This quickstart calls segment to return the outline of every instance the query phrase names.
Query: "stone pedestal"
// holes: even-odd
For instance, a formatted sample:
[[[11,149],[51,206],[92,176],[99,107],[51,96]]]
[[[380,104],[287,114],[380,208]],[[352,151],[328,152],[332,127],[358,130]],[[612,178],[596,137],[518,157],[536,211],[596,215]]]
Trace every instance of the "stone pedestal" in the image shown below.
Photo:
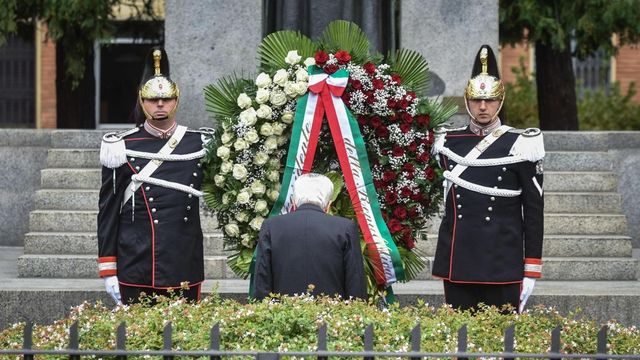
[[[173,0],[166,0],[165,46],[171,62],[171,78],[179,84],[181,92],[180,106],[177,117],[179,123],[194,128],[202,126],[212,126],[212,118],[205,110],[203,87],[216,82],[221,78],[236,73],[255,73],[257,67],[256,50],[262,38],[262,1],[258,0],[229,1],[221,0],[186,1]]]

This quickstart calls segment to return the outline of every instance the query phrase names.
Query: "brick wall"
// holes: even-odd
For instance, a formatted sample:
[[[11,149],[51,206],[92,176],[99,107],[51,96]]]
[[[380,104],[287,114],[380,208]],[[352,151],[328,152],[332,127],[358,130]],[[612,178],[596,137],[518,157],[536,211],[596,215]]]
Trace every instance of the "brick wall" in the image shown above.
[[[56,47],[54,41],[47,38],[46,34],[47,28],[43,23],[41,41],[39,45],[41,48],[41,57],[40,61],[41,67],[41,81],[40,88],[41,108],[41,118],[39,122],[40,128],[57,128],[57,107],[56,84]]]
[[[508,45],[501,46],[499,58],[500,64],[500,73],[503,81],[507,82],[514,83],[516,79],[515,74],[510,70],[514,67],[520,67],[519,61],[522,56],[524,59],[524,64],[527,71],[530,71],[531,67],[530,61],[532,48],[528,45],[518,44],[514,46]]]
[[[621,48],[615,59],[615,80],[620,81],[622,92],[626,94],[626,92],[631,82],[635,82],[636,93],[633,100],[640,103],[640,45],[633,45],[631,46],[625,46]]]

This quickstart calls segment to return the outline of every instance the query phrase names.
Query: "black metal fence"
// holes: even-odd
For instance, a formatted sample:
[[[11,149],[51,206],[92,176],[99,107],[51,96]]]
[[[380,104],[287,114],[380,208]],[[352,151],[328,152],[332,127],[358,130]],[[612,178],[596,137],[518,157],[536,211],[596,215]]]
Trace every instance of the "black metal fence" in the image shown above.
[[[515,325],[508,327],[504,333],[504,348],[503,352],[483,353],[467,352],[467,325],[462,326],[458,331],[457,352],[421,352],[421,330],[420,325],[415,326],[411,332],[411,352],[384,352],[374,351],[374,336],[373,325],[369,324],[365,329],[364,338],[364,351],[327,351],[327,324],[318,327],[317,351],[297,351],[275,352],[245,351],[220,351],[220,328],[218,323],[210,329],[210,346],[208,350],[172,350],[172,326],[170,322],[165,325],[163,332],[163,350],[126,350],[126,326],[124,322],[119,325],[116,331],[116,350],[91,350],[79,349],[79,340],[78,325],[76,321],[69,329],[69,347],[63,350],[45,350],[33,349],[33,324],[27,323],[24,330],[22,349],[0,349],[0,355],[23,355],[25,360],[34,359],[34,355],[49,355],[66,356],[74,360],[79,359],[83,356],[109,356],[125,359],[129,356],[155,356],[170,360],[177,356],[200,357],[208,357],[213,360],[219,360],[223,357],[232,356],[252,357],[258,360],[277,360],[282,357],[314,357],[320,360],[325,360],[329,357],[361,357],[365,360],[372,360],[376,357],[401,357],[416,360],[423,358],[477,358],[536,358],[559,359],[640,359],[640,354],[607,354],[607,326],[603,326],[597,335],[597,350],[595,354],[573,354],[561,353],[561,326],[557,327],[552,331],[550,353],[514,353]]]

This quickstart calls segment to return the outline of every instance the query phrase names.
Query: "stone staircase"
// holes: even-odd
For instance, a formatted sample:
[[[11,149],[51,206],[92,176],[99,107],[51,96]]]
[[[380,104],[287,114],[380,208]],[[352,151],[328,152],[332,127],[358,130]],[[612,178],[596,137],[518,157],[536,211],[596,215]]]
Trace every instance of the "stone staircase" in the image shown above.
[[[617,191],[618,179],[612,168],[613,161],[607,151],[576,151],[563,149],[565,141],[547,141],[548,154],[545,163],[545,234],[543,275],[545,280],[572,281],[637,281],[638,261],[632,257],[632,242],[628,235],[626,219],[621,210],[621,198]],[[48,153],[47,166],[41,173],[41,188],[36,195],[36,209],[30,213],[29,230],[24,239],[24,254],[18,258],[18,276],[24,278],[97,278],[97,248],[96,221],[100,173],[97,147],[102,132],[67,131],[53,133],[52,146]],[[202,217],[205,234],[205,276],[209,279],[232,279],[237,278],[226,265],[220,232],[215,229],[215,220],[210,217]],[[426,241],[419,242],[420,249],[426,254],[429,264],[435,251],[435,234],[439,220],[433,219]],[[428,268],[420,275],[419,280],[432,280]]]

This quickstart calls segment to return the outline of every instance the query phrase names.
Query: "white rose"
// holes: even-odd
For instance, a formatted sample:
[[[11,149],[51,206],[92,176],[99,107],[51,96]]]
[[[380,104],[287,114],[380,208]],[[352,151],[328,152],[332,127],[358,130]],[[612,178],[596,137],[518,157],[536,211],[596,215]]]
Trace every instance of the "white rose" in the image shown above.
[[[241,243],[244,247],[249,248],[251,248],[252,242],[249,234],[246,233],[241,235]]]
[[[289,51],[285,59],[285,62],[291,65],[295,65],[295,64],[299,63],[302,58],[298,53],[297,50],[291,50],[293,51]]]
[[[243,139],[239,139],[235,141],[233,145],[234,147],[237,151],[241,151],[248,148],[249,146],[249,144],[245,141]]]
[[[265,123],[261,125],[260,130],[260,134],[264,136],[268,136],[273,135],[273,128],[271,124],[269,123]]]
[[[251,107],[252,103],[252,101],[250,97],[245,93],[241,93],[238,97],[237,100],[237,104],[241,109],[245,109]]]
[[[232,237],[234,237],[238,236],[240,232],[239,227],[235,224],[226,224],[224,228],[226,234]]]
[[[249,130],[251,131],[246,132],[243,138],[244,138],[245,141],[249,143],[255,143],[259,141],[259,137],[258,133],[254,130]]]
[[[254,156],[253,161],[256,165],[263,165],[269,160],[269,156],[265,153],[263,152],[259,152]]]
[[[307,82],[297,82],[294,87],[298,95],[304,95],[307,91],[308,86]]]
[[[224,184],[225,180],[225,177],[219,174],[218,174],[214,176],[214,182],[216,186],[220,187]]]
[[[270,96],[270,100],[273,106],[280,106],[284,105],[287,101],[287,98],[285,93],[281,91],[273,91]]]
[[[278,182],[279,180],[279,172],[275,170],[271,170],[273,171],[269,171],[267,175],[267,179],[272,182]]]
[[[225,205],[229,204],[229,203],[231,200],[232,195],[229,193],[224,193],[222,197],[222,203]]]
[[[233,177],[238,180],[242,180],[245,179],[248,174],[248,172],[244,165],[240,164],[234,164],[233,167],[232,174],[233,172]]]
[[[278,199],[279,193],[277,190],[271,190],[268,192],[268,196],[270,200],[275,201]]]
[[[314,57],[307,57],[309,58],[305,59],[304,64],[305,66],[309,67],[316,64],[315,59]]]
[[[286,95],[292,98],[296,96],[297,95],[297,91],[295,85],[297,84],[294,82],[289,81],[284,84],[284,91]]]
[[[233,139],[233,134],[226,132],[225,132],[221,135],[221,139],[222,143],[226,145],[226,144],[230,143]]]
[[[249,214],[245,211],[241,211],[235,215],[235,219],[239,222],[244,223],[242,222],[247,222],[249,218]]]
[[[236,198],[237,203],[240,204],[247,204],[250,200],[252,195],[245,189],[243,189],[243,190],[239,192]]]
[[[230,154],[230,150],[228,147],[224,146],[219,146],[216,152],[216,155],[220,158],[224,160],[226,160],[229,158]]]
[[[274,136],[275,135],[282,135],[284,130],[286,127],[287,126],[281,123],[274,123],[272,127]]]
[[[269,165],[271,168],[278,169],[280,168],[280,163],[279,159],[275,158],[271,158],[269,161]]]
[[[264,105],[260,105],[260,106],[256,113],[259,118],[268,119],[270,120],[272,115],[272,110],[269,106],[262,104]]]
[[[265,140],[264,145],[267,150],[273,150],[277,149],[278,145],[276,136],[270,136]]]
[[[280,119],[283,123],[290,124],[292,123],[294,118],[294,114],[291,112],[286,112],[284,113],[283,113]]]
[[[228,161],[224,161],[221,165],[220,170],[222,174],[226,174],[232,171],[233,167],[233,165],[232,163]]]
[[[287,143],[288,138],[285,136],[278,136],[277,139],[277,144],[278,146],[282,146]]]
[[[250,188],[252,193],[257,195],[261,195],[265,193],[266,189],[266,186],[259,180],[257,180],[252,183]]]
[[[266,201],[262,200],[258,200],[255,205],[254,208],[255,211],[259,213],[261,213],[265,211],[266,210],[268,205]]]
[[[258,87],[259,88],[263,88],[269,86],[271,83],[271,79],[269,75],[265,73],[260,73],[257,77],[255,83]]]
[[[308,72],[306,69],[302,68],[298,69],[295,74],[297,83],[298,82],[306,82],[308,79]]]
[[[247,126],[252,126],[256,123],[257,119],[257,116],[256,111],[254,108],[250,108],[241,112],[239,116],[241,123]]]
[[[257,231],[259,231],[264,220],[264,218],[259,216],[255,218],[249,223],[249,225],[250,227]]]
[[[265,103],[269,100],[270,94],[270,93],[269,89],[263,88],[259,89],[258,89],[256,93],[256,102],[260,104],[264,104]]]
[[[273,80],[274,83],[280,86],[284,86],[285,84],[288,80],[288,75],[287,71],[283,69],[279,69],[274,75]]]

